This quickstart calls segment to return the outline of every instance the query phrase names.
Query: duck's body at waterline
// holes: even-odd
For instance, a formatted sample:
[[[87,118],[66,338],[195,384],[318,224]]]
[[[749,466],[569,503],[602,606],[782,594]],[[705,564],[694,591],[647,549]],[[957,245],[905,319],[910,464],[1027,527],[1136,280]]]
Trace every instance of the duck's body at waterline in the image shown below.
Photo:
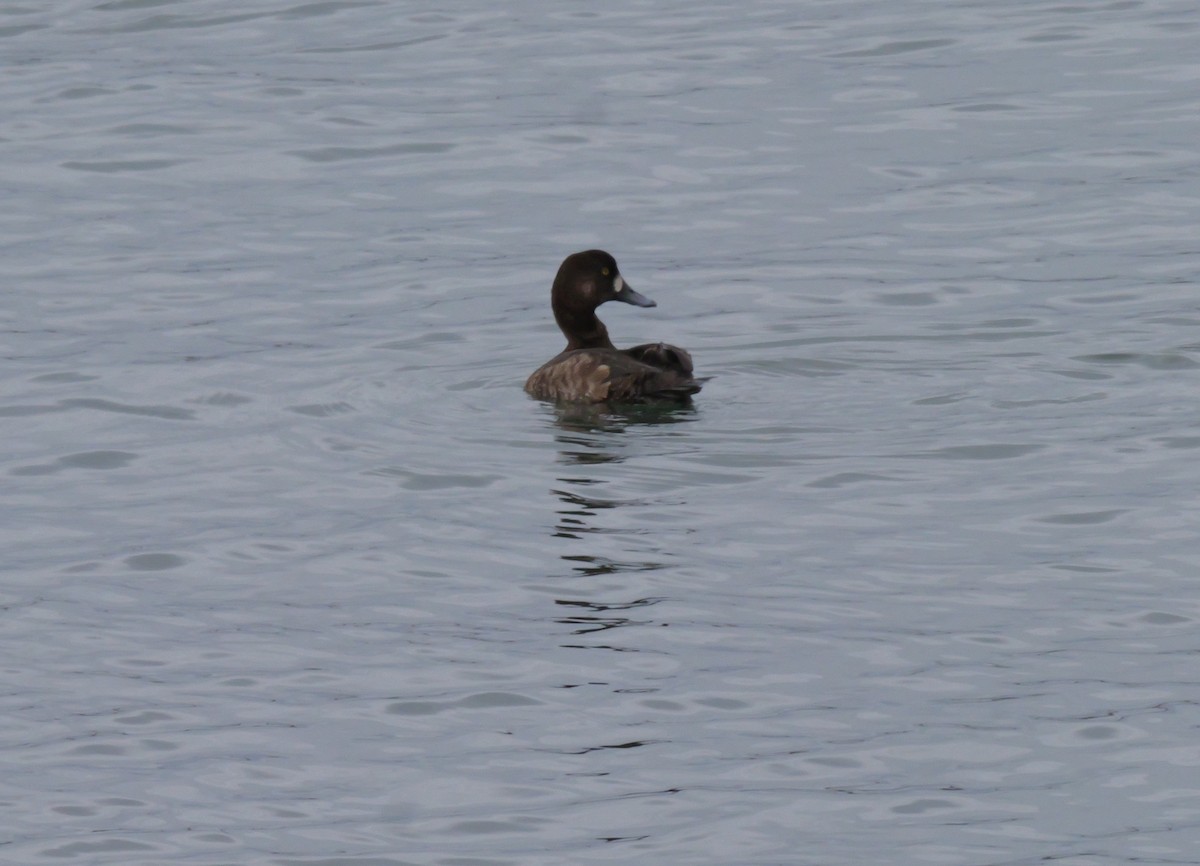
[[[540,367],[528,378],[524,389],[535,398],[566,402],[631,403],[661,400],[685,401],[700,390],[703,380],[694,378],[691,356],[683,349],[663,343],[644,344],[623,350],[616,349],[594,310],[609,299],[651,308],[655,303],[632,289],[622,277],[612,256],[598,249],[568,255],[558,271],[551,293],[554,317],[569,342],[564,351]]]

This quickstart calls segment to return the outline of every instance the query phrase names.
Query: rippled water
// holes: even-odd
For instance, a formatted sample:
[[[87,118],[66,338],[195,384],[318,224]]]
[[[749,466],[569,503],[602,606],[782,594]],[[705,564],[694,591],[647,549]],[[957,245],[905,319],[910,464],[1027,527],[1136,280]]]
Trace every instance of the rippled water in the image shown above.
[[[118,0],[10,6],[0,11],[3,186],[3,544],[2,860],[22,864],[731,864],[1200,863],[1197,625],[1200,618],[1197,218],[1200,201],[1200,21],[1191,2],[621,2],[598,6],[281,2]],[[523,377],[562,347],[548,309],[548,283],[565,253],[603,245],[658,308],[602,310],[618,344],[664,338],[689,348],[708,384],[691,409],[565,412],[524,397]]]

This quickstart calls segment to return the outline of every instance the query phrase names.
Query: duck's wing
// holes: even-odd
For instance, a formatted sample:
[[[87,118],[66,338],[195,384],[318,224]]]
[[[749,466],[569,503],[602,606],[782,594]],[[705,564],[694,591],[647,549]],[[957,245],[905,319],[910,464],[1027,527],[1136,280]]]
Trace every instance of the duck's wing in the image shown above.
[[[699,391],[708,378],[698,378],[693,375],[693,363],[690,354],[680,347],[660,342],[640,345],[627,349],[622,352],[639,364],[653,369],[653,375],[648,374],[639,383],[643,399],[686,399]]]
[[[685,401],[700,390],[704,380],[697,380],[689,373],[676,370],[663,369],[631,360],[625,364],[615,365],[608,379],[608,401],[614,403],[636,403],[660,400],[672,400]]]
[[[628,402],[662,399],[684,400],[701,390],[704,379],[694,378],[691,355],[681,348],[663,343],[653,343],[633,347],[618,353],[628,359],[614,364],[610,379],[610,400]]]
[[[640,362],[648,365],[666,370],[672,370],[690,375],[693,371],[693,365],[691,356],[687,351],[679,347],[659,342],[640,345],[624,350],[623,353]]]
[[[583,349],[564,352],[535,371],[526,382],[525,389],[532,397],[545,400],[603,403],[634,403],[660,399],[682,400],[699,391],[703,380],[696,380],[691,374],[691,360],[685,351],[656,344],[637,348],[647,350],[642,357],[664,358],[663,349],[670,349],[682,354],[683,361],[669,368],[644,362],[631,354],[610,349]]]

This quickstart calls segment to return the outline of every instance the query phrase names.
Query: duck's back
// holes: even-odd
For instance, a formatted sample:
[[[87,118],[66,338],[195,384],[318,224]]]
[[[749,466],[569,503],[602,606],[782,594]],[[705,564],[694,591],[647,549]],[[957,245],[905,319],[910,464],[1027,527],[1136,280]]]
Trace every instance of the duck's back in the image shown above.
[[[678,347],[658,343],[638,346],[627,350],[588,348],[565,351],[536,370],[526,382],[525,390],[535,398],[560,401],[630,403],[658,400],[685,400],[700,390],[703,381],[693,378],[690,354]]]

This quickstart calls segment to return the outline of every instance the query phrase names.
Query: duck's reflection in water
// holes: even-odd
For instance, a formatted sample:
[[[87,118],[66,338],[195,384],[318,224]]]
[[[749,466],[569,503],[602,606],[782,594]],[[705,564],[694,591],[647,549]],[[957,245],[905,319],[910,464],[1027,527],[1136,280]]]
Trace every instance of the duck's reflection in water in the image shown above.
[[[630,406],[617,410],[603,406],[572,406],[555,408],[556,440],[560,450],[560,463],[572,468],[559,477],[552,492],[559,502],[553,537],[581,542],[580,549],[561,555],[573,578],[589,578],[653,571],[667,567],[667,563],[646,553],[661,553],[654,544],[621,545],[632,555],[615,557],[600,552],[600,546],[609,554],[618,538],[634,535],[644,538],[650,531],[643,528],[630,529],[627,521],[607,520],[624,507],[645,508],[663,504],[659,500],[598,495],[612,481],[628,480],[628,474],[611,466],[628,461],[644,438],[633,435],[645,427],[687,423],[698,416],[691,404]],[[664,600],[658,597],[640,597],[630,600],[556,599],[556,604],[570,611],[555,621],[573,627],[572,635],[585,635],[628,625],[654,625],[655,620],[635,618],[624,613],[644,609]],[[616,646],[589,644],[589,648],[628,649]],[[595,588],[595,583],[577,587],[585,592]],[[641,581],[629,580],[629,585],[641,585]]]
[[[635,404],[616,407],[605,404],[565,404],[554,407],[555,425],[566,431],[624,433],[629,427],[682,423],[696,420],[698,412],[690,401],[678,402]]]
[[[612,611],[627,611],[652,606],[665,599],[657,597],[648,597],[622,603],[603,603],[577,600],[557,599],[555,604],[576,609],[571,615],[563,616],[556,619],[557,623],[576,626],[571,634],[582,635],[597,632],[628,625],[652,625],[654,620],[636,620],[627,616],[614,615]]]

